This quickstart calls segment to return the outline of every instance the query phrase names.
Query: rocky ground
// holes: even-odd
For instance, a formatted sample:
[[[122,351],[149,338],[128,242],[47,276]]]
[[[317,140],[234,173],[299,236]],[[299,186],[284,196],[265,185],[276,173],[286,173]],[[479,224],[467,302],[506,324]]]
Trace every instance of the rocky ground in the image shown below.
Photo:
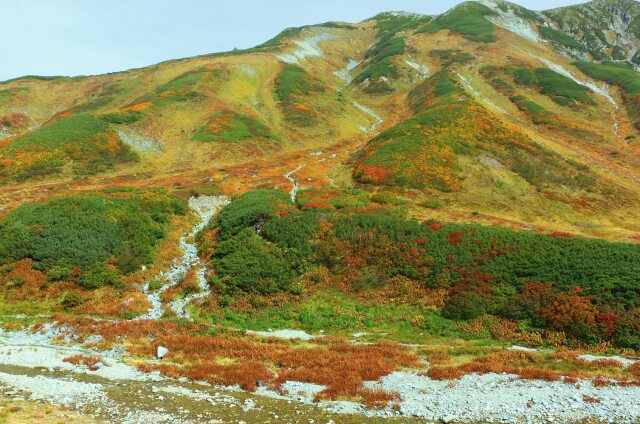
[[[0,399],[10,402],[35,401],[72,410],[86,418],[121,423],[214,423],[303,422],[307,423],[396,422],[487,422],[519,423],[555,422],[564,423],[581,422],[634,423],[640,421],[640,387],[597,387],[587,380],[575,384],[530,380],[526,381],[505,374],[468,375],[457,381],[436,381],[417,372],[395,372],[376,382],[366,382],[367,387],[398,393],[401,403],[382,410],[368,410],[362,404],[346,401],[323,401],[315,404],[313,397],[325,388],[319,385],[297,382],[286,382],[282,394],[263,386],[254,394],[232,387],[221,388],[202,383],[165,378],[156,373],[146,374],[139,372],[119,350],[97,351],[73,345],[73,340],[66,340],[70,345],[61,346],[53,341],[64,330],[47,324],[36,332],[4,332],[0,334]],[[69,362],[69,358],[77,355],[98,357],[101,361],[93,367]],[[292,331],[266,333],[278,338],[300,335]]]

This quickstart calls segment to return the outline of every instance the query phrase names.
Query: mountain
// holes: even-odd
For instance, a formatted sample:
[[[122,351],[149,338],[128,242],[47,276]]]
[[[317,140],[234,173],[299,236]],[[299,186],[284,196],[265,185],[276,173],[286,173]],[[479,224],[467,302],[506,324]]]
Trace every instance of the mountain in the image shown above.
[[[640,5],[630,0],[602,0],[539,12],[500,0],[461,3],[440,16],[388,11],[358,23],[333,22],[288,29],[254,48],[168,61],[147,67],[97,76],[27,76],[0,83],[0,319],[26,320],[50,339],[81,340],[102,354],[124,348],[126,361],[142,371],[313,401],[353,400],[359,404],[328,404],[332,410],[384,409],[377,416],[399,415],[449,423],[461,416],[474,422],[566,420],[566,405],[571,405],[576,419],[631,422],[640,417],[635,406],[640,346],[640,63]],[[96,368],[97,359],[78,354],[62,362]],[[511,384],[502,374],[535,382],[536,400],[527,403],[533,386]],[[441,383],[436,380],[457,380],[467,373],[470,384]],[[621,355],[615,359],[590,356],[604,353]],[[440,401],[462,392],[464,400]],[[487,399],[482,409],[468,399]],[[578,408],[575,399],[583,399],[589,408]],[[172,385],[175,396],[187,389]]]
[[[440,198],[448,212],[464,216],[463,220],[539,226],[610,238],[635,238],[638,228],[630,213],[638,204],[638,150],[635,58],[637,2],[595,2],[537,13],[504,1],[465,2],[440,16],[432,17],[401,12],[383,13],[358,24],[332,23],[289,29],[254,49],[169,61],[146,68],[96,76],[70,78],[26,76],[0,84],[0,120],[3,134],[0,173],[4,184],[23,191],[44,184],[62,184],[89,176],[100,185],[140,179],[192,183],[213,172],[217,180],[228,181],[236,170],[271,160],[298,166],[293,158],[323,149],[339,153],[342,163],[329,166],[329,173],[305,186],[328,185],[330,176],[341,185],[365,184],[369,187],[402,187],[418,198]],[[286,181],[262,171],[250,184],[282,186]]]

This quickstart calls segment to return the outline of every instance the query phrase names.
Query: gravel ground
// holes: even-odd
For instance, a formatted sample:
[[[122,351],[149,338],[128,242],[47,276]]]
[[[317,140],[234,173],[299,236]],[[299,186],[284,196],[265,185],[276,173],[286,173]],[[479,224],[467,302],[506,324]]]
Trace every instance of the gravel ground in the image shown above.
[[[551,382],[536,380],[520,380],[515,376],[503,374],[468,375],[452,383],[445,381],[438,381],[409,372],[396,372],[381,379],[380,383],[368,383],[372,387],[377,387],[392,392],[398,392],[403,400],[399,412],[403,414],[433,420],[452,417],[460,421],[484,421],[510,423],[561,422],[573,422],[583,419],[592,419],[614,423],[637,423],[640,419],[640,387],[595,387],[588,381],[581,381],[579,386],[557,382]],[[598,399],[597,403],[585,402],[585,396]]]
[[[640,387],[595,387],[588,381],[582,381],[577,385],[536,380],[519,380],[516,376],[503,374],[468,375],[457,381],[436,381],[415,372],[395,372],[376,382],[365,382],[366,387],[398,393],[402,401],[398,409],[368,410],[358,403],[346,401],[323,401],[314,405],[314,396],[325,388],[321,385],[292,381],[284,382],[282,394],[262,386],[254,395],[235,388],[219,388],[163,378],[156,373],[144,374],[124,363],[119,351],[98,352],[80,347],[55,345],[52,340],[65,330],[47,323],[39,332],[0,332],[0,385],[30,393],[30,399],[65,406],[124,423],[173,422],[237,422],[213,420],[230,415],[252,417],[274,414],[270,402],[298,414],[298,409],[307,404],[306,417],[325,412],[351,420],[356,413],[363,419],[404,419],[410,417],[431,421],[450,419],[460,422],[477,422],[526,423],[547,422],[569,423],[585,419],[614,423],[634,423],[640,421]],[[94,354],[103,358],[101,367],[94,371],[62,361],[73,354]],[[312,336],[297,329],[255,333],[270,336],[304,339]],[[179,407],[167,404],[166,399],[181,399]],[[210,407],[215,407],[211,415],[203,414]],[[602,357],[588,356],[591,361]],[[622,361],[628,365],[632,360]]]
[[[252,335],[256,335],[262,337],[266,337],[282,339],[289,340],[297,339],[304,340],[310,340],[319,336],[310,335],[304,331],[300,330],[280,329],[282,330],[256,331],[249,330],[245,333]]]
[[[227,205],[230,202],[226,196],[202,196],[198,197],[192,197],[189,201],[190,208],[200,216],[200,221],[189,235],[192,238],[208,224],[219,209]],[[192,318],[186,310],[186,306],[195,300],[207,297],[211,291],[208,283],[206,279],[206,273],[207,269],[205,265],[200,265],[196,272],[196,278],[200,291],[179,299],[172,301],[169,306],[178,316],[191,320]],[[196,250],[197,256],[197,246],[192,243]]]
[[[118,134],[121,140],[127,145],[139,152],[152,152],[159,153],[164,150],[164,146],[159,142],[150,138],[146,138],[139,134],[132,132],[118,131]]]
[[[100,404],[105,405],[108,403],[108,399],[103,390],[101,385],[76,381],[67,381],[59,379],[50,378],[39,375],[33,377],[29,376],[4,373],[0,373],[0,382],[19,390],[23,391],[27,391],[31,393],[30,397],[34,400],[45,400],[59,405],[63,405],[69,407],[82,407],[87,405]]]
[[[140,320],[159,319],[165,313],[160,297],[163,292],[180,283],[188,271],[200,264],[197,246],[193,240],[196,234],[206,227],[218,209],[227,204],[228,200],[226,196],[202,196],[189,198],[189,207],[200,217],[200,221],[195,225],[192,231],[182,236],[179,243],[184,253],[167,272],[161,272],[156,278],[164,283],[160,289],[155,291],[151,290],[150,281],[143,286],[143,292],[152,306],[147,313],[136,318]],[[170,305],[177,314],[187,318],[188,314],[185,309],[186,304],[198,296],[194,295],[191,299],[184,299]],[[204,269],[198,275],[200,285],[208,291],[208,286],[204,280]]]

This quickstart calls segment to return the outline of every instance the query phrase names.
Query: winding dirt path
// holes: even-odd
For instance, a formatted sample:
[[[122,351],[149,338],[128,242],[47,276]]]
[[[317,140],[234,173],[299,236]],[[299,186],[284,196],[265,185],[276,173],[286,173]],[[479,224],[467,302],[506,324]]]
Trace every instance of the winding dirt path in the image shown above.
[[[293,170],[289,172],[284,175],[286,179],[287,179],[291,182],[293,187],[290,193],[291,199],[293,204],[294,202],[295,205],[297,193],[299,189],[299,186],[298,181],[293,175],[307,165],[304,163],[299,166]]]

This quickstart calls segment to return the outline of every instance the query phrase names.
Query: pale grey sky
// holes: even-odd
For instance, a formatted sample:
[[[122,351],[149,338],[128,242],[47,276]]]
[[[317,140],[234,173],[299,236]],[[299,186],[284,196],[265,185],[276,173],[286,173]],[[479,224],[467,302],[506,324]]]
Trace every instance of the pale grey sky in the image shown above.
[[[272,37],[284,28],[331,21],[359,22],[382,11],[401,10],[426,14],[440,14],[462,1],[451,0],[219,0],[0,0],[0,37],[1,41],[0,81],[29,74],[46,75],[87,75],[117,71],[150,65],[164,60],[254,46]],[[531,9],[538,10],[579,3],[581,0],[516,0],[515,2]]]

